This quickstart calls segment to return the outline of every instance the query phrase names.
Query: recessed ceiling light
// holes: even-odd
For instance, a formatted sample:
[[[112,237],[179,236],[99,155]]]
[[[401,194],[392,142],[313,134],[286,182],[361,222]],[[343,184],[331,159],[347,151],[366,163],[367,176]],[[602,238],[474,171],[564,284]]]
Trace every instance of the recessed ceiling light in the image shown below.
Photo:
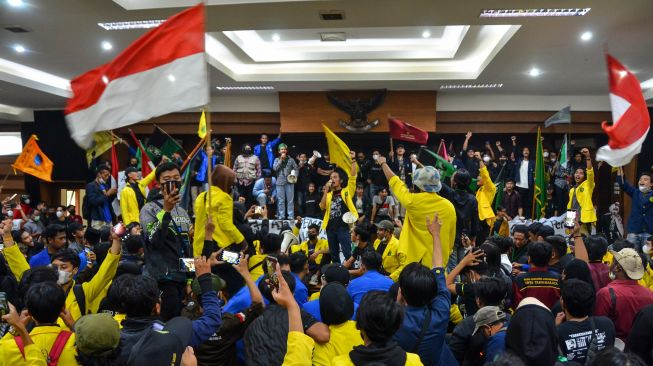
[[[216,89],[222,91],[249,91],[268,90],[274,90],[274,86],[216,86]]]
[[[272,41],[277,42],[281,40],[279,39],[281,39],[279,34],[275,33],[271,36]]]
[[[442,85],[441,84],[440,89],[484,89],[497,88],[501,88],[503,87],[503,83],[487,83],[485,84],[450,84]]]
[[[538,9],[483,9],[479,16],[482,18],[505,17],[545,17],[568,16],[585,16],[592,8],[540,8]]]
[[[108,51],[112,49],[113,47],[111,43],[107,41],[103,41],[101,44],[102,49],[106,51]]]
[[[529,75],[533,77],[536,77],[540,75],[541,73],[539,69],[535,67],[534,67],[529,71]]]
[[[426,30],[422,32],[422,37],[425,38],[430,38],[431,36],[431,32],[427,30]]]
[[[591,40],[593,36],[592,32],[588,31],[587,31],[583,33],[582,33],[580,37],[581,40],[583,41],[587,41]]]
[[[13,46],[14,51],[18,53],[23,53],[27,50],[26,49],[23,45],[17,44]]]
[[[7,0],[7,4],[13,7],[19,7],[25,4],[24,3],[22,0]]]
[[[141,29],[147,29],[154,28],[158,26],[166,20],[142,20],[140,21],[130,21],[116,22],[96,23],[101,27],[106,30],[118,30]]]

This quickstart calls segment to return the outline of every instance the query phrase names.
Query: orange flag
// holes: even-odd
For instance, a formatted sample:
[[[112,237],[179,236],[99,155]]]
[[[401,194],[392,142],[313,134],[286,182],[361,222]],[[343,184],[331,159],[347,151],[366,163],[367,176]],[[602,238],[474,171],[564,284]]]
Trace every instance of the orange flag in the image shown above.
[[[32,135],[24,147],[22,152],[18,157],[12,166],[15,170],[19,170],[23,172],[34,176],[40,179],[48,182],[52,182],[52,178],[53,162],[42,152],[37,143],[38,138],[34,135]]]

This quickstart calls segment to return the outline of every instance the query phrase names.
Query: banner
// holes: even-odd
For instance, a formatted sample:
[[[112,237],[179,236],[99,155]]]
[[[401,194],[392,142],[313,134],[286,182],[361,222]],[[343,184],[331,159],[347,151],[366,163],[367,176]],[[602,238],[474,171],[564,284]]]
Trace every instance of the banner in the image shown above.
[[[322,219],[312,218],[303,218],[299,233],[300,241],[301,242],[308,240],[308,227],[315,224],[321,228],[322,223]],[[324,239],[326,240],[327,238],[325,230],[320,229],[318,236],[318,238]]]
[[[544,218],[536,220],[546,226],[554,227],[555,235],[565,236],[564,237],[568,236],[571,232],[566,232],[567,228],[564,227],[564,221],[566,217],[566,212],[559,216],[548,218]],[[510,233],[512,234],[512,230],[515,225],[524,225],[528,226],[533,223],[533,220],[527,219],[520,219],[516,217],[509,222]],[[595,227],[592,227],[592,235],[596,233]]]
[[[249,220],[249,224],[255,234],[263,230],[263,225],[264,221],[268,221],[268,233],[281,234],[284,225],[288,225],[292,230],[297,220]],[[315,224],[321,227],[322,223],[322,219],[312,218],[302,218],[302,224],[299,231],[299,239],[300,243],[308,240],[308,227],[313,224]],[[321,230],[318,237],[322,239],[327,239],[325,230]]]

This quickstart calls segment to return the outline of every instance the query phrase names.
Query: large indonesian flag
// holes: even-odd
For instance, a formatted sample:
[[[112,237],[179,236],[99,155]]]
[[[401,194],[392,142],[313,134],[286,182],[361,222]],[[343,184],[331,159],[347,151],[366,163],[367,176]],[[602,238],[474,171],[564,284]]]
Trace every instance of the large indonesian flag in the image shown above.
[[[650,129],[650,118],[640,84],[636,77],[617,60],[610,55],[607,55],[609,76],[610,98],[612,110],[613,124],[609,125],[604,121],[601,126],[609,138],[608,145],[602,146],[597,152],[597,160],[606,162],[615,168],[628,164],[641,150],[642,145]]]
[[[170,18],[159,26],[140,37],[112,61],[77,77],[71,83],[73,96],[68,102],[65,113],[71,136],[80,147],[87,148],[92,144],[94,132],[118,128],[132,124],[165,114],[204,105],[208,102],[208,88],[207,69],[204,53],[205,18],[204,5],[200,4]]]

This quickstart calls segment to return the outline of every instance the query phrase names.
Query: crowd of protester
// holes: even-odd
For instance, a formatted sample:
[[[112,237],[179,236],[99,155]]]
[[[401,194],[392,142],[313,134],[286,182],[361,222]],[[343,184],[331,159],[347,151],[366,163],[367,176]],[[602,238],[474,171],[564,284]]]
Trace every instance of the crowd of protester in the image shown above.
[[[630,216],[624,223],[617,204],[599,216],[592,202],[596,164],[586,146],[569,152],[575,158],[564,167],[554,151],[544,150],[548,185],[545,217],[555,217],[572,210],[578,214],[562,236],[545,222],[527,221],[533,214],[535,158],[528,147],[520,148],[514,136],[506,149],[499,140],[474,150],[470,131],[460,152],[447,157],[457,171],[449,178],[433,166],[425,166],[400,143],[388,155],[374,149],[371,160],[362,152],[350,152],[351,167],[337,167],[325,152],[300,153],[294,158],[280,136],[271,141],[263,134],[258,145],[245,144],[234,160],[225,162],[224,149],[213,145],[206,153],[214,158],[195,163],[189,189],[193,203],[182,207],[180,155],[163,160],[150,175],[141,178],[137,159],[130,159],[123,188],[113,181],[108,164],[96,164],[94,180],[87,184],[82,206],[53,206],[21,196],[18,203],[6,198],[2,210],[3,247],[0,262],[0,304],[3,322],[0,326],[0,365],[548,365],[653,365],[653,175],[644,171],[636,184],[627,182],[619,170],[617,181],[632,201]],[[254,230],[251,220],[287,220],[296,236],[305,218],[318,220],[307,227],[305,241],[291,245],[263,224]]]

